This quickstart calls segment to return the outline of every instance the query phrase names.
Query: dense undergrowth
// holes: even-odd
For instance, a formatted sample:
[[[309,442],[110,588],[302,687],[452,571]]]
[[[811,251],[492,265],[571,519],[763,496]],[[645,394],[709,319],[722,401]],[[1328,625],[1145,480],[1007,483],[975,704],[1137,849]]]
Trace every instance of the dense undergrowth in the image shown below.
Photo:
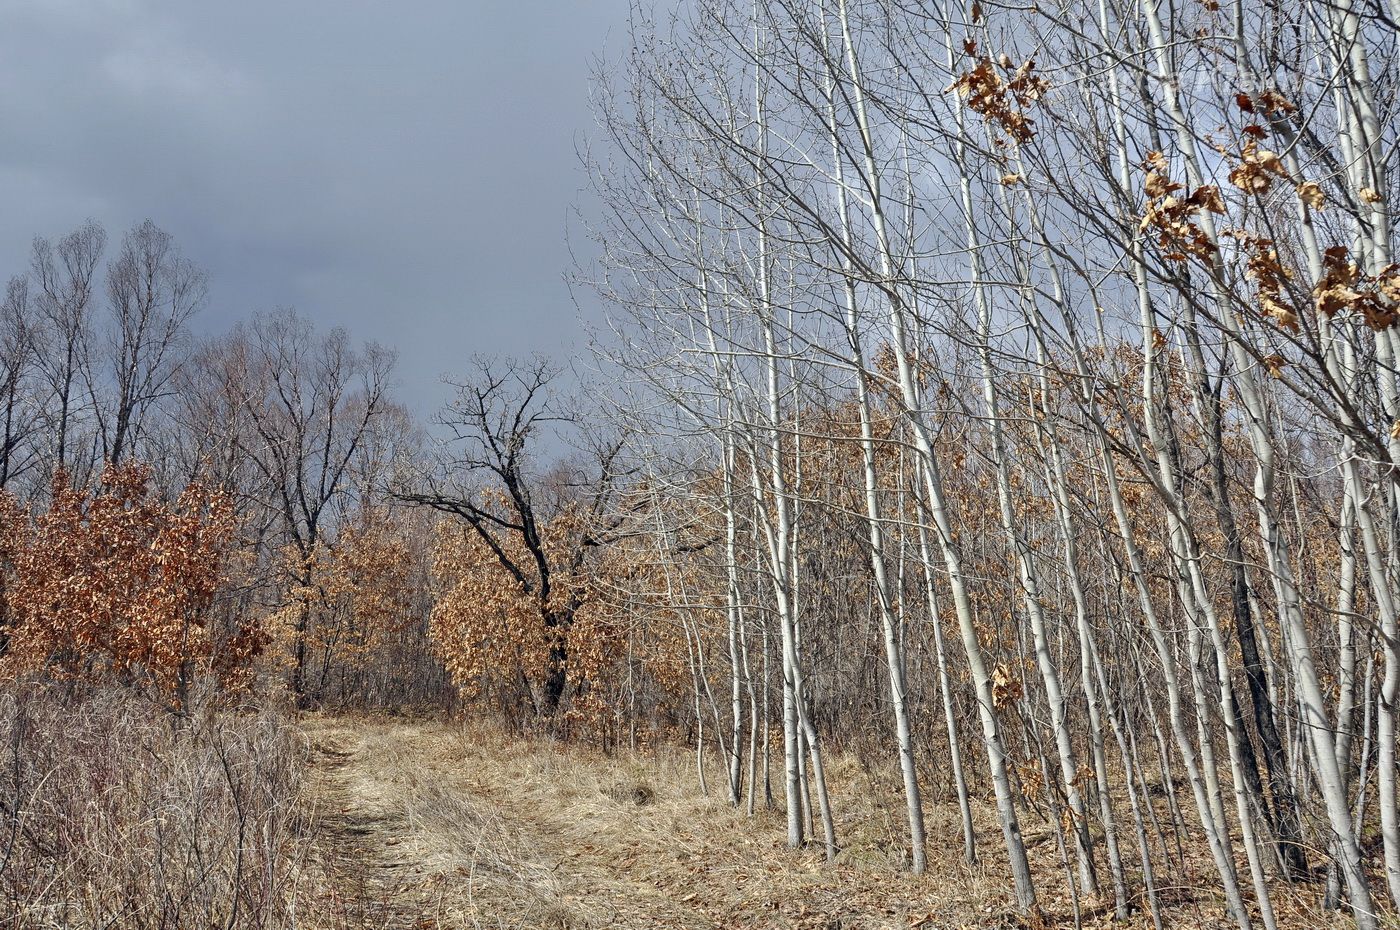
[[[12,686],[0,693],[0,803],[0,927],[253,928],[295,926],[310,834],[300,806],[307,751],[293,721],[276,711],[221,707],[208,693],[195,698],[180,715],[154,711],[149,702],[118,688],[75,690],[57,685]]]

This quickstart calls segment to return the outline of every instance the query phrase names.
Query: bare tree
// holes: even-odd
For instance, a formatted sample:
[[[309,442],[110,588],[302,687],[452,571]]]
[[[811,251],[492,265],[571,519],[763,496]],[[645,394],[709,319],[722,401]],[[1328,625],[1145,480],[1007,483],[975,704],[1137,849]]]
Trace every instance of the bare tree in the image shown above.
[[[24,387],[34,367],[33,308],[29,283],[27,277],[14,277],[8,283],[4,300],[0,307],[0,403],[3,407],[3,421],[0,425],[0,488],[6,487],[12,479],[26,471],[35,461],[32,439],[36,431],[30,409],[25,406]]]
[[[205,273],[181,255],[171,235],[147,220],[127,233],[106,274],[111,327],[105,360],[111,367],[110,382],[114,397],[109,410],[99,406],[104,457],[113,464],[123,460],[139,437],[148,411],[168,391],[170,382],[180,364],[187,320],[199,309],[206,297]]]
[[[229,377],[245,427],[232,435],[238,455],[250,462],[257,481],[256,499],[272,521],[278,539],[292,548],[289,568],[292,586],[306,591],[313,582],[311,566],[319,547],[331,543],[338,523],[355,502],[364,485],[355,474],[354,465],[376,431],[402,421],[388,416],[395,407],[388,396],[394,353],[372,343],[357,350],[342,329],[322,335],[293,311],[285,310],[258,317],[246,328],[238,328],[225,345]],[[309,639],[314,618],[310,601],[304,597],[296,604],[292,649],[291,689],[301,703],[314,703],[317,697],[308,685]]]
[[[34,300],[39,327],[35,339],[40,349],[38,360],[49,394],[45,407],[53,421],[54,466],[64,468],[72,466],[74,423],[85,405],[90,408],[92,398],[79,398],[93,328],[94,296],[100,261],[106,245],[106,233],[98,223],[90,222],[54,243],[41,237],[34,240],[31,258],[31,273],[35,290]]]

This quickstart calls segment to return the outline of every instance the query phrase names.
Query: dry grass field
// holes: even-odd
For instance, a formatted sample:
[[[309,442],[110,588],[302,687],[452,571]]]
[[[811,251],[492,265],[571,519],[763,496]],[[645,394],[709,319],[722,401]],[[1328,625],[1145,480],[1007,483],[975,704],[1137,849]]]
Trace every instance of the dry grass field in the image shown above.
[[[6,800],[0,823],[0,928],[228,928],[344,930],[747,928],[785,930],[1016,928],[1027,926],[1015,911],[990,799],[979,799],[974,811],[983,862],[963,863],[957,807],[931,783],[926,808],[932,846],[928,874],[914,877],[906,871],[900,787],[896,774],[857,762],[867,754],[832,752],[829,769],[842,849],[833,865],[815,848],[789,850],[782,810],[760,808],[754,817],[698,790],[693,753],[676,746],[616,754],[440,719],[200,710],[184,720],[152,720],[143,705],[117,691],[72,704],[50,689],[0,695],[0,783]],[[1107,901],[1070,900],[1054,832],[1032,809],[1022,815],[1044,913],[1038,927],[1085,927],[1151,928],[1145,908],[1116,924]],[[1184,868],[1156,880],[1168,927],[1230,928],[1208,857],[1186,846]],[[1275,906],[1285,930],[1348,926],[1349,916],[1317,907],[1321,885],[1275,886]],[[1164,795],[1157,791],[1158,817],[1169,817]]]
[[[833,762],[833,789],[841,798],[843,850],[835,866],[826,865],[818,850],[786,850],[782,812],[761,810],[754,819],[697,790],[692,756],[680,750],[617,756],[440,722],[309,717],[302,723],[312,752],[308,794],[317,827],[313,855],[324,905],[314,908],[319,921],[336,928],[802,928],[806,930],[1018,927],[989,804],[976,810],[985,862],[974,868],[962,863],[955,805],[935,802],[929,808],[930,835],[935,841],[927,876],[901,873],[899,788],[840,756]],[[1198,873],[1160,878],[1170,926],[1230,927],[1203,858]],[[1045,926],[1073,926],[1073,904],[1065,894],[1054,835],[1026,819],[1045,907]],[[1294,928],[1346,925],[1345,917],[1316,909],[1317,885],[1280,889],[1276,903],[1283,924]],[[1151,927],[1146,911],[1115,925],[1104,902],[1080,901],[1083,926]]]

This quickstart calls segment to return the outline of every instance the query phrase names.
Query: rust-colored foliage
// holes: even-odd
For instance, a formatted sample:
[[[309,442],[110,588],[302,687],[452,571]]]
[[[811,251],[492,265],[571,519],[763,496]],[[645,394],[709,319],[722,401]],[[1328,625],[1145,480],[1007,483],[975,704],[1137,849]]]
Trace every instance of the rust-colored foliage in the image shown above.
[[[1262,316],[1271,320],[1281,328],[1291,331],[1299,330],[1299,318],[1285,290],[1286,283],[1294,277],[1293,273],[1281,263],[1274,239],[1248,235],[1242,231],[1228,230],[1221,235],[1235,238],[1246,258],[1245,270],[1247,278],[1255,284],[1259,310]]]
[[[95,492],[72,487],[65,473],[56,474],[48,510],[31,514],[8,495],[0,495],[0,542],[4,559],[4,649],[0,669],[8,677],[39,671],[62,677],[116,680],[176,695],[201,663],[227,673],[246,664],[258,650],[258,637],[249,630],[225,643],[217,656],[206,626],[207,612],[223,581],[222,560],[236,529],[232,507],[226,495],[192,483],[173,504],[163,500],[152,489],[148,467],[135,464],[106,469]]]
[[[1034,137],[1034,122],[1026,112],[1049,88],[1048,82],[1035,73],[1035,61],[1031,58],[1016,66],[1004,53],[995,62],[986,55],[978,57],[977,43],[969,40],[963,47],[967,55],[976,59],[976,64],[969,70],[960,74],[949,89],[955,90],[965,99],[969,108],[1003,130],[1018,143],[1029,143]]]
[[[1153,227],[1158,232],[1158,243],[1169,260],[1185,261],[1189,255],[1207,262],[1218,250],[1207,234],[1195,222],[1204,213],[1224,214],[1225,205],[1217,187],[1210,185],[1200,186],[1183,198],[1177,195],[1185,186],[1170,179],[1168,161],[1161,151],[1148,153],[1144,166],[1147,170],[1143,186],[1149,200],[1140,227],[1143,231]]]
[[[268,618],[267,627],[278,635],[285,659],[290,663],[299,621],[306,614],[304,634],[307,649],[321,656],[321,673],[324,678],[334,666],[360,670],[369,666],[388,640],[405,628],[413,614],[414,583],[411,544],[404,527],[381,508],[367,507],[358,514],[354,522],[341,528],[333,542],[321,541],[306,555],[289,546],[282,551],[283,575],[291,580],[281,607]]]
[[[1334,246],[1325,250],[1323,274],[1313,290],[1318,313],[1329,318],[1348,310],[1359,314],[1368,326],[1377,331],[1394,326],[1398,318],[1395,308],[1400,301],[1400,266],[1390,265],[1374,275],[1364,275],[1351,259],[1347,246]]]
[[[546,592],[537,576],[517,577],[504,567],[497,553],[477,534],[448,523],[439,524],[434,573],[441,590],[429,626],[434,645],[454,681],[468,700],[484,700],[524,685],[536,702],[543,702],[547,679],[562,665],[570,691],[570,714],[594,718],[605,710],[598,687],[600,677],[616,654],[614,630],[597,604],[594,566],[576,557],[585,522],[568,507],[541,528],[543,547],[554,567]],[[512,565],[534,564],[519,537],[511,536],[503,544]]]
[[[1256,139],[1251,136],[1244,142],[1238,157],[1238,162],[1229,172],[1229,182],[1247,193],[1260,194],[1268,192],[1276,179],[1287,179],[1289,175],[1279,156],[1271,151],[1259,148]]]

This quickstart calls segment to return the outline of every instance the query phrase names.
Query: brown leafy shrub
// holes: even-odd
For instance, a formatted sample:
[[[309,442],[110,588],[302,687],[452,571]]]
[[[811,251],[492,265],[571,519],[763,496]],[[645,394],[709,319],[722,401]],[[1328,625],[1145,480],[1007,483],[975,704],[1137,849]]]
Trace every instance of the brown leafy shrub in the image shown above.
[[[417,514],[366,505],[340,523],[333,537],[325,535],[306,554],[289,544],[272,559],[280,586],[273,596],[277,606],[261,621],[272,642],[269,665],[280,669],[303,688],[300,698],[306,706],[393,709],[428,706],[437,709],[449,704],[454,694],[442,666],[431,653],[427,629],[430,554],[429,523]],[[298,646],[303,650],[298,674]]]
[[[236,529],[228,496],[192,483],[173,504],[160,499],[151,485],[149,469],[139,464],[107,469],[95,491],[72,487],[63,471],[56,474],[48,510],[28,511],[7,495],[0,495],[0,555],[2,566],[4,625],[0,669],[7,678],[35,672],[71,680],[118,681],[179,700],[201,665],[231,674],[255,654],[260,643],[253,630],[215,645],[206,628],[207,612],[224,579],[223,558]]]
[[[594,723],[609,710],[602,698],[606,675],[614,669],[621,633],[600,606],[599,589],[607,583],[598,559],[585,557],[593,545],[584,543],[589,531],[586,518],[574,508],[567,508],[540,527],[540,550],[551,571],[533,576],[512,573],[505,565],[535,565],[535,558],[521,539],[512,535],[496,550],[479,536],[446,522],[438,525],[433,573],[439,589],[429,627],[436,651],[465,700],[499,707],[509,718],[528,705],[546,717],[565,705],[569,722]]]

